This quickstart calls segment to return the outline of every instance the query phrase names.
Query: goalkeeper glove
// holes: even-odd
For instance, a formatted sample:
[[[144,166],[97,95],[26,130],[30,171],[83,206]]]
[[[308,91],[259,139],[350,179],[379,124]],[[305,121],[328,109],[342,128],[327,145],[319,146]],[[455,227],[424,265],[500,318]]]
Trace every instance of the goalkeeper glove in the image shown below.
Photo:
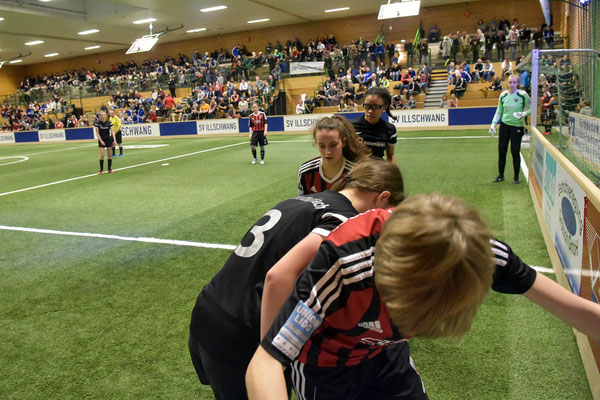
[[[490,125],[489,132],[490,136],[494,136],[496,134],[496,130],[494,125],[492,125],[491,127]]]
[[[524,112],[514,112],[513,115],[514,118],[517,119],[521,119],[525,117],[526,115],[526,113]]]

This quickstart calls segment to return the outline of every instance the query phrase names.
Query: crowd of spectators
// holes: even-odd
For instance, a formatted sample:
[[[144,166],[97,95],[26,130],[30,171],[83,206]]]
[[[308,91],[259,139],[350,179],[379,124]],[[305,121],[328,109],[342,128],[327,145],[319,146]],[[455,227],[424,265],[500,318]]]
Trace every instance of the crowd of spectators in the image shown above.
[[[12,114],[26,116],[6,124],[20,129],[33,128],[39,124],[42,115],[60,110],[60,105],[39,101],[39,112],[35,111],[36,103],[31,100],[36,93],[51,93],[55,97],[69,90],[78,90],[97,95],[110,95],[111,99],[105,108],[119,108],[126,124],[152,120],[181,120],[226,117],[246,117],[252,102],[258,102],[264,110],[272,100],[277,82],[288,70],[290,62],[307,61],[323,61],[327,75],[326,81],[304,100],[297,112],[309,112],[316,106],[337,106],[341,111],[355,110],[369,87],[377,86],[400,91],[394,97],[393,108],[414,108],[416,94],[427,92],[430,80],[429,43],[441,40],[440,57],[446,60],[449,83],[455,86],[453,93],[459,98],[470,82],[484,80],[494,85],[496,78],[502,80],[513,67],[517,52],[528,53],[531,43],[535,48],[554,47],[554,32],[551,26],[542,26],[533,33],[516,19],[511,22],[504,18],[494,18],[486,24],[480,19],[476,25],[477,33],[458,32],[441,37],[441,31],[435,24],[431,27],[428,35],[417,43],[407,41],[402,45],[389,42],[367,40],[362,37],[347,45],[340,46],[332,34],[303,42],[297,37],[283,44],[279,41],[266,43],[265,52],[249,52],[244,46],[236,45],[229,51],[222,49],[201,53],[197,50],[189,57],[183,54],[161,60],[149,58],[138,65],[133,61],[111,65],[109,71],[77,70],[56,74],[46,74],[29,77],[22,82],[19,91],[28,107],[20,106],[23,112]],[[497,75],[490,61],[495,57],[508,63],[508,68]],[[178,103],[175,94],[176,87],[191,87],[191,94]],[[262,79],[255,75],[258,67],[267,67],[268,78]],[[455,67],[458,53],[463,54],[463,62]],[[152,95],[144,99],[140,92],[152,90]],[[510,57],[505,57],[505,50],[510,51]],[[420,66],[412,68],[417,59]],[[406,60],[401,59],[401,54],[406,54]],[[473,68],[467,61],[472,58]],[[399,82],[392,87],[390,82]]]

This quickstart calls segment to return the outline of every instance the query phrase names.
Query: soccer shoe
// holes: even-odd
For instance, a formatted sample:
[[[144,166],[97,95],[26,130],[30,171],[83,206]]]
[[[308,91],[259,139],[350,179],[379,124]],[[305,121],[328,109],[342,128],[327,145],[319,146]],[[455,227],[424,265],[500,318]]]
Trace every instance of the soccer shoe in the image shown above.
[[[263,159],[261,159],[260,162],[261,165],[264,165],[265,163]]]
[[[117,158],[121,158],[125,155],[121,154],[117,156],[119,157]]]
[[[552,133],[550,132],[546,131],[541,134],[545,135],[549,135]]]
[[[498,176],[491,182],[496,183],[504,181],[504,177],[499,175],[500,176]]]
[[[109,172],[107,173],[113,173],[115,172],[111,169],[107,171]]]
[[[99,175],[103,174],[103,170],[101,170],[98,172],[98,176]]]
[[[257,163],[257,159],[255,157],[252,161],[252,165],[255,165]]]
[[[513,182],[515,184],[520,184],[520,180],[517,178],[518,179],[514,179]]]

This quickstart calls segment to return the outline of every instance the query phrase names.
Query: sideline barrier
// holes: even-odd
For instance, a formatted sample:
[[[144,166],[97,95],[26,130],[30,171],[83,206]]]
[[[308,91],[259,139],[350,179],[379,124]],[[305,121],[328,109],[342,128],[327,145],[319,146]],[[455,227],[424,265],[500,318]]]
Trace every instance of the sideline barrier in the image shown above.
[[[600,298],[600,190],[543,136],[536,128],[530,127],[531,134],[529,187],[538,219],[555,272],[559,283],[579,296],[598,303]],[[578,331],[574,330],[592,393],[595,399],[600,399],[600,341],[589,338]]]
[[[122,125],[121,130],[124,138],[162,137],[170,136],[203,135],[225,135],[249,133],[248,117],[240,119],[218,119],[176,122],[147,123],[127,125]],[[478,108],[392,110],[393,115],[398,117],[398,121],[391,121],[396,127],[409,129],[449,127],[453,126],[469,128],[479,125],[490,125],[496,107],[480,107]],[[75,140],[95,140],[94,130],[91,126],[85,128],[73,128],[20,132],[0,132],[0,144],[66,141]],[[268,116],[268,132],[275,133],[286,133],[305,132],[315,125],[318,120],[335,114],[327,113],[325,114],[309,114],[278,116]],[[351,120],[359,118],[364,112],[351,112],[349,113],[335,113]],[[388,116],[384,114],[383,119],[388,121]]]

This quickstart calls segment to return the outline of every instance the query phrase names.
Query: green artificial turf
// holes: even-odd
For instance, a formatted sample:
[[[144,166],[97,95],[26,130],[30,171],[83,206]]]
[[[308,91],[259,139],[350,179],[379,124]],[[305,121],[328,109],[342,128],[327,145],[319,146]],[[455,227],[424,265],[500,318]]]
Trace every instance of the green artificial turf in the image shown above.
[[[0,229],[0,399],[212,399],[212,392],[198,383],[187,349],[187,334],[190,314],[198,293],[225,261],[231,250],[27,232]],[[92,174],[98,171],[98,148],[90,142],[0,146],[0,164],[26,155],[24,162],[0,166],[0,225],[30,228],[235,245],[251,225],[273,204],[297,194],[296,177],[299,164],[318,153],[307,136],[270,136],[265,165],[250,165],[251,154],[245,137],[136,140],[124,144],[168,146],[125,150],[125,157],[114,161],[115,172],[4,195],[8,192]],[[472,330],[463,342],[411,340],[413,356],[431,399],[587,399],[591,396],[571,328],[521,297],[492,293],[485,301]],[[508,242],[528,264],[551,267],[526,183],[515,185],[509,180],[499,184],[490,183],[497,173],[497,138],[488,137],[486,131],[401,132],[396,152],[409,195],[433,191],[460,196],[476,206],[499,238]],[[465,139],[443,137],[473,136]]]

